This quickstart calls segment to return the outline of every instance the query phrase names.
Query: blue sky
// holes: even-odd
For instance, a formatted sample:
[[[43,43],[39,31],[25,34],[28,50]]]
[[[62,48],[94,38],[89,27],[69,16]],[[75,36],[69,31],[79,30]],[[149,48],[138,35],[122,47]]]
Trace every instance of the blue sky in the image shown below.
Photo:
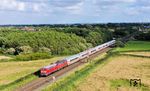
[[[150,1],[148,0],[0,0],[0,25],[7,24],[52,24],[71,23],[98,23],[117,22],[149,22],[150,20]]]

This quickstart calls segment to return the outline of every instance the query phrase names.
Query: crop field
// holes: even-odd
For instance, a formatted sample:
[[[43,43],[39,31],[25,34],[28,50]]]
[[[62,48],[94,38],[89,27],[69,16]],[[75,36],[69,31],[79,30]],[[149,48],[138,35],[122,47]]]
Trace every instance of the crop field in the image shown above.
[[[7,59],[11,59],[11,57],[0,55],[0,60]]]
[[[96,71],[91,74],[77,87],[75,91],[149,91],[150,89],[150,59],[148,58],[143,58],[127,56],[117,56],[113,58],[109,58],[109,63],[103,67],[98,67]],[[132,79],[138,79],[136,78],[140,78],[142,82],[142,84],[141,88],[131,87],[130,88],[130,84],[129,80]]]
[[[0,62],[0,86],[6,84],[10,83],[20,78],[32,73],[36,71],[42,67],[51,63],[58,60],[64,58],[62,57],[56,57],[54,58],[42,60],[33,61],[17,62]]]
[[[116,51],[143,51],[141,50],[149,51],[150,49],[150,42],[148,41],[129,41],[125,46],[124,48],[117,48]]]
[[[122,53],[125,54],[134,55],[141,56],[150,57],[150,52],[124,52],[126,53]]]

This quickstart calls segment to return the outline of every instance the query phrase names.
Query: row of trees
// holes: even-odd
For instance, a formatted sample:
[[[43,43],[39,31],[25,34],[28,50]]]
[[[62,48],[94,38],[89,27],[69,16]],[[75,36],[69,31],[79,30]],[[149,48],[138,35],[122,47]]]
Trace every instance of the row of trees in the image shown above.
[[[86,42],[86,40],[84,38],[77,36],[74,34],[68,34],[60,32],[54,31],[43,31],[33,32],[21,31],[15,30],[17,31],[1,31],[0,40],[0,45],[1,49],[5,50],[5,52],[13,54],[12,52],[14,52],[14,54],[24,53],[39,52],[48,51],[53,54],[70,54],[77,53],[86,49],[91,46],[93,45],[91,44]]]
[[[136,36],[134,37],[138,40],[150,41],[150,31],[145,33],[141,32]]]
[[[53,28],[45,27],[39,28],[39,30],[44,31],[46,30],[51,31],[55,31],[67,33],[72,34],[74,34],[83,38],[89,43],[90,43],[94,46],[101,44],[107,41],[112,39],[113,35],[111,30],[110,32],[110,30],[106,28],[94,27],[94,28],[91,26],[84,28],[73,27],[61,28]]]
[[[108,25],[104,27],[99,27],[99,26],[95,24],[96,25],[85,25],[87,26],[82,25],[82,27],[77,26],[79,27],[72,26],[74,27],[69,26],[61,27],[51,27],[47,26],[37,27],[32,27],[39,31],[24,31],[14,27],[8,27],[0,28],[0,52],[6,53],[9,54],[24,54],[36,52],[45,52],[53,55],[62,54],[72,54],[77,53],[89,48],[90,47],[96,46],[112,39],[113,39],[113,37],[117,38],[121,38],[138,30],[136,28],[128,27],[127,28],[118,26],[118,27],[113,28],[108,28]]]

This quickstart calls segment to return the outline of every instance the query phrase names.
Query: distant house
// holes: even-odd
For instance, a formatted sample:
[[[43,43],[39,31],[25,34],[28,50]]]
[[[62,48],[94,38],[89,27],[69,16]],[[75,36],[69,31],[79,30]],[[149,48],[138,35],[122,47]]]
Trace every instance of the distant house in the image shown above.
[[[18,28],[24,31],[36,31],[38,30],[32,27],[28,27],[26,26],[24,27]]]

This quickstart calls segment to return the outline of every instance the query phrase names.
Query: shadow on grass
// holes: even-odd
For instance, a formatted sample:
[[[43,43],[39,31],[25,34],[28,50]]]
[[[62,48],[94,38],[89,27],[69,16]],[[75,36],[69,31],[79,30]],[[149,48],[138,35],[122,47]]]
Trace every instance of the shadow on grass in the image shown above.
[[[36,76],[38,77],[42,77],[40,75],[40,70],[37,71],[32,74]]]

